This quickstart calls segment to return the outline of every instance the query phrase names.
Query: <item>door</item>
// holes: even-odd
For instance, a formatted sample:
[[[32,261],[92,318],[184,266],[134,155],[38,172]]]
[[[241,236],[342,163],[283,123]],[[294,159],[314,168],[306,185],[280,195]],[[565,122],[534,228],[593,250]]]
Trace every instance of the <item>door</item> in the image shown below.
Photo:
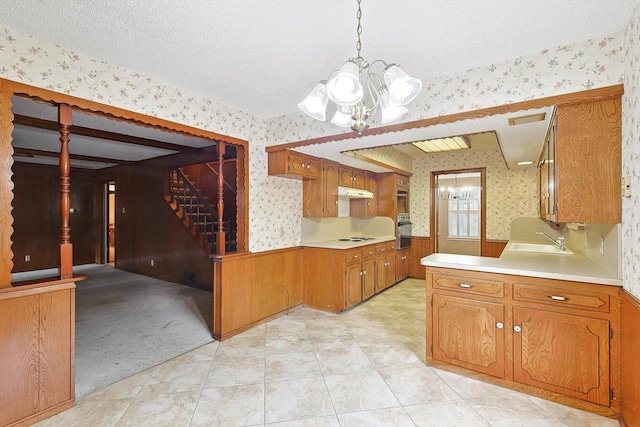
[[[435,183],[432,190],[432,233],[434,244],[434,252],[467,255],[482,255],[483,242],[485,241],[485,210],[484,189],[485,185],[484,168],[476,170],[465,170],[438,172],[432,172],[432,179]]]
[[[105,199],[104,203],[105,207],[104,219],[105,217],[104,226],[104,262],[108,264],[115,264],[115,239],[116,235],[115,230],[116,223],[115,219],[116,217],[115,213],[116,205],[116,186],[115,181],[110,181],[105,184]]]

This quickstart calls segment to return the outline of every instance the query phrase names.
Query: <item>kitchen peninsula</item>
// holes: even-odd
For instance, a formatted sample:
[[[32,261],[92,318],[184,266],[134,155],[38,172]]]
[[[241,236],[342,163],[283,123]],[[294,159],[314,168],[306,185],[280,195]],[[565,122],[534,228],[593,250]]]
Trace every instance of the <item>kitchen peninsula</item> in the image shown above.
[[[427,325],[426,350],[428,363],[524,392],[607,416],[616,416],[620,406],[620,305],[619,291],[622,281],[618,276],[579,253],[562,252],[547,242],[526,242],[511,240],[500,258],[493,258],[437,253],[423,258],[420,263],[426,267],[427,305]]]

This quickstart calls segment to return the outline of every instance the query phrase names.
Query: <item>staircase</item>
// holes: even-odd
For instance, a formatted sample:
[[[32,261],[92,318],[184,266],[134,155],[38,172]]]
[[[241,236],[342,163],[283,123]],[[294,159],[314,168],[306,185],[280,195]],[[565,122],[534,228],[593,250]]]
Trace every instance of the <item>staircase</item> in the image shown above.
[[[178,217],[185,226],[204,252],[210,255],[218,253],[216,245],[216,233],[218,230],[217,217],[218,217],[216,209],[211,205],[209,199],[201,194],[201,192],[191,180],[178,168],[171,168],[169,174],[169,194],[164,197]]]

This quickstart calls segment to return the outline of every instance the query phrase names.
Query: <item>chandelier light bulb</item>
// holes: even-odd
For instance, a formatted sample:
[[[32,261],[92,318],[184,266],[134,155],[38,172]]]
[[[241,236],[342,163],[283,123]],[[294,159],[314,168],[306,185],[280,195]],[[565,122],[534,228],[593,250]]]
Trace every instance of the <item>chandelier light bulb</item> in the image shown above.
[[[304,112],[310,116],[318,120],[325,121],[326,119],[326,110],[328,103],[328,98],[326,88],[326,81],[320,81],[313,89],[306,99],[298,104],[298,107]]]
[[[391,100],[395,105],[406,105],[416,98],[422,88],[422,84],[421,80],[409,76],[395,64],[390,64],[383,72],[383,76],[386,86],[388,87]]]
[[[353,106],[362,100],[363,96],[363,87],[359,80],[360,71],[358,66],[354,61],[350,60],[344,63],[337,75],[330,79],[327,85],[327,92],[330,99],[337,104]]]
[[[330,122],[334,124],[341,127],[351,127],[353,122],[352,111],[351,107],[347,106],[338,106],[334,115]]]

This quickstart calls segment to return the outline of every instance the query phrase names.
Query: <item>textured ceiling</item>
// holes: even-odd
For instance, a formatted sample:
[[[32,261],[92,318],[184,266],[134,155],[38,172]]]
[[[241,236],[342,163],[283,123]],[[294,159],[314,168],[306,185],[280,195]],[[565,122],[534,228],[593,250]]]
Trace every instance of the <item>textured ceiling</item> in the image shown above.
[[[318,80],[325,78],[348,58],[355,56],[357,0],[4,0],[0,10],[0,24],[55,43],[79,53],[126,68],[262,118],[269,118],[297,112],[297,103],[304,98]],[[624,28],[639,0],[362,0],[362,56],[367,60],[382,59],[399,64],[410,74],[426,81],[432,77],[452,74],[552,48],[614,33]],[[539,154],[548,122],[509,128],[503,115],[495,117],[319,145],[303,147],[301,151],[371,170],[380,168],[340,154],[345,148],[353,149],[476,132],[495,131],[508,166],[513,169],[518,160],[535,160]],[[74,148],[84,153],[131,160],[159,155],[149,149],[111,144],[109,155],[95,152],[96,144],[88,140]],[[16,127],[14,146],[34,144],[28,132]],[[114,123],[105,121],[106,130],[129,132],[113,128]],[[207,142],[189,141],[185,145],[201,146]],[[100,127],[101,120],[94,117],[91,126]],[[167,137],[156,131],[158,139]]]
[[[325,78],[345,60],[356,55],[356,0],[35,0],[3,0],[0,10],[0,24],[56,43],[67,48],[154,78],[263,118],[292,113],[318,80]],[[424,80],[436,76],[449,74],[620,31],[626,24],[640,0],[362,0],[362,55],[366,60],[381,59],[400,64],[408,73]]]

